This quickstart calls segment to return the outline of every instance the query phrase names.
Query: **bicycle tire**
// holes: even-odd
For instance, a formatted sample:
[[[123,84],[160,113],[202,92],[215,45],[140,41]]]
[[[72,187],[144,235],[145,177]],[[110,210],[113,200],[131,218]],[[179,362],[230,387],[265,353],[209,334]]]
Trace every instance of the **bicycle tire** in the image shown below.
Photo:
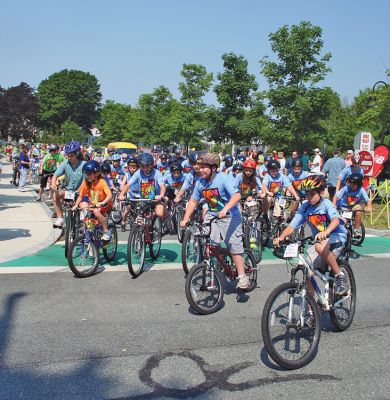
[[[276,287],[268,297],[264,305],[261,322],[261,326],[262,336],[265,348],[272,359],[280,366],[287,369],[298,369],[310,363],[315,357],[317,353],[321,334],[321,318],[319,310],[315,301],[312,297],[306,294],[306,300],[313,312],[314,328],[305,324],[301,326],[300,316],[301,306],[297,305],[292,312],[293,316],[299,316],[293,320],[291,326],[287,327],[290,298],[298,291],[295,283],[287,282]],[[280,316],[280,320],[279,335],[274,337],[270,328],[275,326],[276,318]],[[304,339],[308,345],[307,351],[301,357],[297,358],[297,350],[304,349],[305,345]],[[285,299],[285,303],[280,302],[273,312],[273,305],[278,301],[279,297],[284,295]],[[295,333],[289,333],[295,324]],[[297,298],[298,302],[301,303],[299,294]],[[287,358],[290,352],[292,358]],[[298,313],[293,313],[296,308]],[[279,347],[278,339],[281,343]],[[290,345],[290,349],[285,347]],[[295,306],[294,298],[293,302]]]
[[[146,247],[144,234],[140,227],[133,227],[130,231],[128,239],[127,252],[127,257],[128,267],[129,271],[133,278],[137,278],[143,271],[144,266],[145,262],[146,252]]]
[[[185,286],[185,292],[187,300],[193,310],[202,315],[206,315],[211,314],[219,310],[222,304],[224,295],[224,285],[220,273],[212,267],[208,268],[206,263],[204,262],[192,267],[186,277]],[[211,269],[214,274],[214,286],[211,287],[210,274]]]
[[[72,220],[71,215],[72,214],[66,211],[65,214],[64,237],[65,235],[65,255],[66,259],[68,257],[68,253],[71,242]]]
[[[91,276],[95,274],[97,269],[99,265],[99,250],[95,243],[91,241],[87,243],[85,235],[80,235],[77,239],[73,241],[69,248],[68,257],[67,256],[69,266],[73,273],[78,277],[83,278]],[[91,253],[93,258],[91,267],[86,270],[82,270],[80,264],[75,262],[76,257],[79,253],[80,260],[86,259]],[[80,250],[78,252],[78,246],[80,246]]]
[[[254,256],[254,257],[256,264],[260,263],[262,259],[262,234],[261,230],[256,227],[256,228],[248,224],[246,224],[244,232],[244,239],[245,247],[251,249]],[[250,243],[252,239],[253,243]]]
[[[262,246],[265,247],[267,246],[270,239],[270,225],[263,219],[262,219],[258,222],[260,222],[260,229],[262,233],[261,235],[262,239]]]
[[[343,331],[349,328],[353,321],[354,316],[356,308],[356,284],[354,274],[352,269],[348,262],[344,260],[338,263],[340,268],[348,277],[350,289],[348,297],[343,296],[334,296],[333,291],[333,284],[330,291],[332,298],[332,308],[329,312],[330,319],[335,328],[339,331]],[[344,297],[346,298],[340,304],[341,307],[335,307],[335,305]],[[345,307],[344,303],[348,301],[349,307]]]
[[[112,261],[115,257],[117,252],[118,241],[118,237],[117,230],[115,224],[111,223],[109,224],[108,225],[108,229],[111,233],[111,238],[109,242],[105,242],[103,246],[103,254],[105,258],[108,262]]]
[[[113,207],[111,213],[111,218],[114,223],[117,224],[121,223],[122,219],[122,212],[120,204],[120,201],[116,198],[113,204]]]
[[[151,244],[150,242],[149,247],[149,252],[152,259],[155,260],[159,255],[161,247],[162,235],[162,227],[161,220],[155,215],[153,215],[150,225],[149,232]]]
[[[258,277],[257,264],[255,258],[251,249],[244,249],[245,274],[248,276],[250,284],[248,288],[244,289],[245,292],[249,292],[253,290],[257,287],[257,275]]]
[[[182,265],[185,275],[187,275],[192,266],[199,264],[202,260],[202,246],[199,237],[193,235],[192,231],[190,229],[186,229],[182,243],[181,256]]]
[[[175,219],[177,234],[178,239],[179,243],[182,243],[186,229],[187,228],[184,228],[180,227],[180,223],[182,220],[184,216],[185,211],[181,205],[178,205],[176,209],[175,215]]]
[[[359,246],[364,242],[365,236],[365,227],[363,222],[361,222],[360,231],[360,237],[356,238],[353,235],[352,238],[352,244],[355,246]]]

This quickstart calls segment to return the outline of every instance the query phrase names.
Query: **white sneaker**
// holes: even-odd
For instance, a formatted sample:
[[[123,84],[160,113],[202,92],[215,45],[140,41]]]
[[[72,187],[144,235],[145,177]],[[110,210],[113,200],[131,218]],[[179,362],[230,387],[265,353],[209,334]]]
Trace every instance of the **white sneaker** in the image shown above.
[[[62,228],[64,223],[64,222],[63,218],[59,218],[53,223],[53,227]]]
[[[112,236],[110,231],[105,231],[101,238],[101,240],[106,241],[110,241]]]
[[[246,275],[242,276],[239,276],[239,280],[235,288],[246,289],[248,288],[250,284],[249,279]]]

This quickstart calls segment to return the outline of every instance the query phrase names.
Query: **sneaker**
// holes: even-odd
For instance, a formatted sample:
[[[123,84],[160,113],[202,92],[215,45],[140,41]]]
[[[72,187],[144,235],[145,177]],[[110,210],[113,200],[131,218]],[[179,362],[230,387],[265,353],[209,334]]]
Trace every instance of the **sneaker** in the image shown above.
[[[42,201],[41,198],[38,197],[35,201],[37,202],[41,202]]]
[[[353,236],[356,238],[360,238],[361,236],[360,229],[354,229],[353,232]]]
[[[348,285],[348,280],[345,274],[341,274],[341,273],[336,276],[335,277],[334,286],[334,290],[335,294],[339,296],[343,296],[347,294],[349,288]]]
[[[238,284],[237,282],[236,288],[242,289],[246,289],[248,288],[250,284],[249,279],[245,274],[244,276],[240,276],[239,279]]]
[[[52,213],[52,218],[56,218],[57,217],[57,213],[55,212]]]
[[[111,239],[111,232],[109,231],[105,231],[101,238],[102,241],[110,241]]]
[[[53,223],[53,227],[58,228],[62,228],[64,223],[64,222],[63,218],[59,218]]]

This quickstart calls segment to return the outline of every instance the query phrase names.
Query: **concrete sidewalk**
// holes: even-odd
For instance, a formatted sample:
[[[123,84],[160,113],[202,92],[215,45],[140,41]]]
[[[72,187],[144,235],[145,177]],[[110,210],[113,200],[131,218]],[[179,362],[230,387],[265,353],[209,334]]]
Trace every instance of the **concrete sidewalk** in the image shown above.
[[[52,220],[47,206],[41,203],[35,202],[36,196],[34,187],[28,184],[26,186],[25,192],[20,192],[16,186],[10,184],[12,173],[12,166],[7,163],[3,163],[3,172],[0,177],[0,263],[31,254],[43,249],[54,243],[62,232],[58,229],[54,230],[52,226]]]

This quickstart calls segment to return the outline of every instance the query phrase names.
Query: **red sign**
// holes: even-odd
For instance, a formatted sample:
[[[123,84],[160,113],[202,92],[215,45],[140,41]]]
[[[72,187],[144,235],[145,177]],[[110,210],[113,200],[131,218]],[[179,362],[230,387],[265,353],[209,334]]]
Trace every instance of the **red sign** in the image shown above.
[[[374,161],[372,177],[378,177],[382,171],[384,167],[385,162],[388,160],[389,155],[389,151],[388,147],[384,145],[379,145],[381,146],[376,147],[374,153]]]
[[[373,156],[370,151],[369,151],[364,150],[359,152],[360,158],[360,165],[362,168],[364,172],[364,175],[369,176],[371,176],[374,160],[373,161]]]

